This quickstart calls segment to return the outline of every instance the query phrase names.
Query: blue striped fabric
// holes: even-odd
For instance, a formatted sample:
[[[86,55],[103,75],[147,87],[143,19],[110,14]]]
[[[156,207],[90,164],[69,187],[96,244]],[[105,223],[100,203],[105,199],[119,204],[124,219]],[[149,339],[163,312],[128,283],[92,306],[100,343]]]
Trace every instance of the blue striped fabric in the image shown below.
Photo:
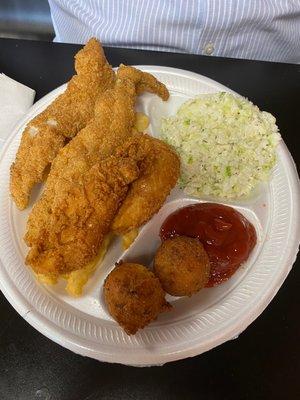
[[[55,41],[75,43],[84,43],[92,36],[99,38],[104,44],[112,46],[192,53],[230,57],[300,63],[300,0],[117,0],[49,0],[53,22],[56,34]]]

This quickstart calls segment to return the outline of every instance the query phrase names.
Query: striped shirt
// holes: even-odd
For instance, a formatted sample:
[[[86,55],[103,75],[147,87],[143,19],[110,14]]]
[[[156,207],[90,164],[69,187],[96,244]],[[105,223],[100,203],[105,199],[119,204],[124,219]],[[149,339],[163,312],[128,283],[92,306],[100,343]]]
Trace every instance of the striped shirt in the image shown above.
[[[84,43],[92,36],[99,38],[105,45],[122,47],[190,53],[229,57],[300,63],[300,0],[49,0],[53,22],[56,34],[55,41],[75,43]]]

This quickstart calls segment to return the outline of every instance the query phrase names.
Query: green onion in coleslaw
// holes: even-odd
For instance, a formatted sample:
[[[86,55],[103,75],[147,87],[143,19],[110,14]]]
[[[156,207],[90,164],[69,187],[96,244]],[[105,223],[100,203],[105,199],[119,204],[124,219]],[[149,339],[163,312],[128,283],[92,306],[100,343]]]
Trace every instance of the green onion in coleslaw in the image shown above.
[[[180,107],[176,115],[162,119],[161,132],[161,138],[176,149],[181,159],[181,171],[180,184],[186,193],[197,197],[208,196],[235,199],[248,196],[254,187],[259,183],[268,179],[270,173],[276,162],[276,147],[280,138],[275,118],[268,112],[261,111],[247,99],[224,92],[210,94],[204,94],[186,102]]]

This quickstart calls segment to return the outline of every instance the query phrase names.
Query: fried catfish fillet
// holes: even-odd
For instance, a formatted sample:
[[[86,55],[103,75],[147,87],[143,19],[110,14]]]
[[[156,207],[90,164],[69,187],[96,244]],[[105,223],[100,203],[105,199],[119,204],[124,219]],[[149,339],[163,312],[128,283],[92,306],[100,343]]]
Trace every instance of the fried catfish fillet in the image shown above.
[[[152,218],[155,213],[159,211],[173,187],[175,186],[179,176],[180,170],[180,161],[178,156],[174,150],[167,144],[158,139],[145,134],[140,134],[140,141],[142,143],[146,154],[140,166],[140,177],[131,184],[129,191],[116,216],[112,225],[112,230],[118,234],[123,234],[138,228]]]
[[[111,222],[120,204],[126,195],[128,184],[138,177],[138,169],[136,161],[128,157],[118,158],[111,156],[106,159],[95,164],[86,172],[82,176],[78,185],[71,182],[65,183],[69,195],[57,198],[51,208],[52,212],[47,223],[43,226],[26,259],[36,273],[50,276],[54,278],[66,273],[77,270],[84,266],[96,256],[104,238],[109,230]]]
[[[75,55],[75,69],[77,73],[68,83],[66,91],[53,101],[47,108],[28,123],[23,133],[20,145],[14,162],[11,167],[10,189],[12,197],[18,208],[22,210],[27,207],[31,190],[35,184],[42,181],[46,167],[50,164],[67,141],[84,128],[94,115],[95,102],[100,93],[113,86],[115,79],[115,74],[106,59],[100,43],[96,39],[92,39]]]
[[[27,244],[31,249],[26,259],[27,264],[31,265],[36,273],[53,274],[60,274],[81,268],[95,256],[101,244],[101,239],[97,238],[88,241],[85,252],[85,256],[72,257],[77,251],[76,249],[85,236],[91,237],[90,230],[96,229],[101,232],[101,224],[105,224],[104,232],[115,216],[106,209],[105,201],[100,202],[99,207],[103,209],[97,213],[95,219],[99,219],[98,224],[93,220],[93,226],[89,227],[89,208],[79,205],[84,203],[87,194],[86,182],[87,176],[95,168],[101,173],[104,166],[100,163],[116,151],[120,159],[126,158],[141,161],[142,153],[134,151],[126,144],[126,151],[117,149],[133,136],[132,129],[135,122],[135,103],[137,94],[141,92],[141,88],[156,93],[166,100],[168,96],[168,90],[152,76],[130,67],[121,67],[118,72],[115,86],[99,96],[95,108],[95,115],[91,122],[74,137],[59,153],[52,165],[42,197],[35,205],[29,217],[25,239]],[[73,221],[79,221],[82,234],[73,237],[71,233],[75,230],[77,222]],[[95,197],[92,203],[90,198],[87,202],[92,207],[98,208],[99,198]],[[107,190],[103,196],[109,203],[109,197],[114,195]],[[123,199],[123,195],[117,192],[120,199],[118,206]],[[72,210],[73,201],[79,206]],[[113,172],[117,175],[117,168],[111,167]],[[67,239],[68,246],[61,245]],[[57,224],[63,218],[63,224]],[[113,207],[114,214],[118,209]]]

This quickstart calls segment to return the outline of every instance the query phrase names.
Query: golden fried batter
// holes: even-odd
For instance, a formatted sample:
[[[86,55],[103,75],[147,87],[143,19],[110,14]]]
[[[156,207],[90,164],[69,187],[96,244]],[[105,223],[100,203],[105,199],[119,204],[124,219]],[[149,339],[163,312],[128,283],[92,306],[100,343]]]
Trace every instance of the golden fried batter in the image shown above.
[[[131,158],[118,158],[111,156],[105,160],[97,163],[81,176],[80,181],[75,185],[71,182],[66,182],[66,188],[68,196],[56,197],[53,204],[49,205],[50,211],[48,218],[40,228],[38,237],[32,242],[28,236],[28,242],[32,247],[26,259],[26,263],[30,265],[36,273],[56,277],[62,274],[76,270],[84,266],[96,256],[104,237],[108,233],[111,222],[120,204],[126,195],[128,184],[137,178],[139,172],[136,162]]]
[[[159,140],[148,135],[140,135],[140,142],[146,149],[146,156],[140,167],[140,177],[131,185],[130,189],[115,218],[111,229],[118,234],[122,234],[139,227],[148,221],[159,210],[177,181],[180,171],[180,164],[179,157],[169,145]]]
[[[115,79],[115,74],[106,59],[100,43],[95,39],[91,39],[75,57],[75,67],[77,74],[69,81],[66,91],[55,100],[41,113],[28,123],[23,133],[20,146],[17,153],[15,162],[11,166],[10,190],[13,198],[18,208],[23,209],[27,207],[31,190],[35,184],[42,181],[45,169],[53,160],[69,138],[74,137],[88,122],[93,116],[96,97],[108,88],[113,86]]]
[[[138,330],[143,328],[156,318],[162,312],[170,310],[171,306],[165,299],[165,293],[162,288],[159,281],[152,272],[142,265],[131,263],[121,263],[115,267],[106,279],[103,287],[105,300],[110,314],[126,332],[128,334],[135,334]]]
[[[141,71],[133,67],[127,66],[121,64],[118,70],[117,74],[117,78],[124,80],[129,80],[135,84],[136,90],[137,95],[141,94],[146,91],[157,95],[164,101],[168,100],[169,96],[169,92],[165,85],[158,81],[154,76],[149,73]]]
[[[135,102],[140,83],[146,88],[146,83],[149,82],[149,90],[165,96],[165,87],[157,82],[154,77],[130,67],[123,67],[121,78],[117,73],[117,78],[114,88],[108,90],[100,96],[96,103],[95,115],[92,121],[73,138],[59,153],[52,165],[42,197],[35,205],[29,217],[25,239],[28,246],[32,247],[27,258],[27,263],[31,265],[37,273],[43,273],[60,274],[81,268],[95,256],[101,244],[103,236],[93,231],[106,232],[124,196],[118,185],[108,190],[105,185],[105,179],[117,179],[119,164],[113,164],[109,167],[100,162],[111,156],[115,150],[118,155],[116,159],[127,158],[133,162],[142,162],[144,155],[143,146],[136,143],[140,141],[135,139],[132,130],[135,120]],[[92,186],[91,178],[98,179],[101,190]],[[98,191],[96,197],[89,193],[89,186]],[[77,246],[83,253],[82,257],[75,257]],[[117,150],[118,146],[124,145],[127,139],[126,150]],[[94,216],[91,228],[89,224],[90,214]],[[80,249],[81,239],[84,244],[84,249]],[[117,202],[114,193],[120,198]]]
[[[210,271],[210,265],[208,256],[202,245],[198,239],[191,238],[183,236],[178,236],[167,240],[162,243],[155,256],[154,263],[154,272],[158,277],[165,291],[170,294],[176,296],[190,296],[204,287],[208,282]]]

